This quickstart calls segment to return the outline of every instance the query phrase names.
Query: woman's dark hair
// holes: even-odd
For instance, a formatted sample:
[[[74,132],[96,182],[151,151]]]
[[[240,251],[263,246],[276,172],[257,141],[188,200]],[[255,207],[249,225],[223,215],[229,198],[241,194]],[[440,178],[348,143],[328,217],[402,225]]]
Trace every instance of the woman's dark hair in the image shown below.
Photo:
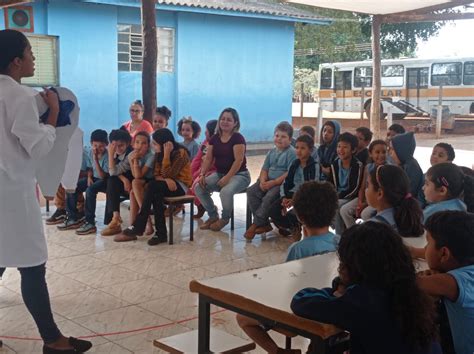
[[[177,126],[178,126],[178,133],[181,137],[182,136],[181,131],[183,124],[190,124],[193,132],[192,138],[194,139],[198,138],[201,132],[201,128],[199,124],[195,121],[193,121],[191,117],[182,117],[184,118],[180,119]]]
[[[176,142],[172,132],[167,128],[163,128],[155,131],[152,135],[152,137],[155,143],[160,145],[161,147],[161,152],[157,154],[156,159],[156,161],[161,163],[163,159],[163,145],[168,142],[174,143],[173,144],[173,149],[171,153],[172,156],[176,151],[180,149],[184,149],[188,155],[189,157],[189,154],[186,148],[180,144]]]
[[[142,111],[144,110],[144,106],[141,100],[135,100],[132,104],[132,105],[136,105],[140,106],[140,107]]]
[[[145,137],[149,144],[150,144],[150,134],[148,132],[144,131],[140,131],[136,133],[134,137],[136,138],[137,136],[141,136]]]
[[[235,123],[236,121],[236,125],[233,132],[238,132],[240,129],[240,118],[238,113],[234,108],[230,108],[230,107],[224,109],[219,116],[216,130],[216,134],[220,136],[222,133],[219,126],[219,123],[224,113],[230,113],[232,116]]]
[[[162,116],[168,121],[169,120],[172,114],[171,110],[168,107],[164,106],[160,106],[162,107],[157,107],[155,113]]]
[[[383,146],[387,147],[387,143],[383,140],[379,139],[372,141],[368,147],[369,153],[371,153],[376,145],[385,145]]]
[[[302,142],[308,145],[309,150],[312,150],[314,146],[314,141],[310,136],[306,135],[301,135],[303,136],[299,136],[296,140],[296,144],[298,142]]]
[[[448,160],[449,161],[453,161],[455,158],[455,151],[452,145],[450,144],[441,142],[435,145],[434,148],[439,147],[445,150],[447,154]]]
[[[407,175],[400,167],[393,165],[382,165],[372,170],[369,176],[370,180],[377,192],[381,188],[384,193],[384,198],[386,202],[394,208],[394,217],[397,228],[400,235],[406,237],[417,237],[424,233],[422,222],[422,218],[423,214],[420,206],[417,200],[410,193],[410,183]]]
[[[433,182],[436,188],[440,188],[444,186],[448,191],[448,199],[460,198],[463,199],[469,212],[474,212],[474,178],[464,174],[460,167],[452,163],[444,162],[433,166],[427,171],[426,176],[431,182]]]
[[[405,128],[401,125],[396,123],[394,123],[387,129],[393,131],[397,134],[404,134],[406,132]]]
[[[131,140],[131,137],[128,131],[121,129],[115,129],[117,130],[112,130],[109,135],[109,140],[110,142],[115,141],[120,141],[130,144]]]
[[[443,247],[447,247],[455,259],[460,263],[461,267],[468,266],[474,264],[474,238],[472,234],[474,227],[474,214],[460,211],[442,211],[436,213],[429,217],[425,224],[426,229],[434,240],[437,249]]]
[[[24,52],[28,45],[28,40],[26,36],[22,33],[15,30],[8,29],[0,31],[0,74],[7,74],[8,68],[11,62],[16,58],[22,59]]]
[[[218,121],[214,119],[213,120],[209,120],[206,124],[206,129],[209,133],[210,137],[208,138],[211,138],[215,135],[216,131],[217,123]]]
[[[308,182],[303,183],[293,196],[293,203],[296,214],[301,223],[308,227],[315,227],[320,228],[329,226],[334,218],[335,215],[338,208],[338,197],[335,189],[333,185],[327,182],[308,181]],[[314,203],[317,199],[318,203]]]
[[[359,225],[354,225],[342,233],[338,248],[338,254],[340,261],[340,268],[345,276],[346,285],[357,284],[363,286],[382,290],[388,297],[389,310],[402,336],[409,346],[415,351],[425,351],[436,337],[435,315],[434,302],[423,292],[418,288],[416,280],[416,271],[410,253],[400,237],[391,227],[384,223],[369,221]]]

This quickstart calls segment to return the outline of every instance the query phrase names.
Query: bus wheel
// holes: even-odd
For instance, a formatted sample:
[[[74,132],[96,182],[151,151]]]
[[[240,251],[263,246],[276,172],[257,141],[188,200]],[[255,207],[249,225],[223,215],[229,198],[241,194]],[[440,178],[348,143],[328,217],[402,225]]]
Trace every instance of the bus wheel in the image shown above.
[[[473,102],[470,107],[469,113],[472,114],[474,114],[474,102]]]
[[[371,100],[369,100],[365,103],[364,108],[364,110],[368,119],[370,119],[371,113]],[[386,114],[384,114],[383,107],[382,103],[381,105],[380,103],[380,119],[381,119],[385,118]]]

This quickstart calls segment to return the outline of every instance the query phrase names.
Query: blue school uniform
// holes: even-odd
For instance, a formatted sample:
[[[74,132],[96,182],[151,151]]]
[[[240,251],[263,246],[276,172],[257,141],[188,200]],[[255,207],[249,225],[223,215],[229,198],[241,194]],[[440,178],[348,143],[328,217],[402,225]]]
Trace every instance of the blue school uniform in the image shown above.
[[[474,325],[474,265],[470,265],[464,267],[458,268],[448,272],[456,281],[458,286],[459,292],[458,298],[453,302],[447,299],[444,299],[450,325],[455,350],[457,354],[470,354],[474,353],[474,337],[473,333]]]
[[[321,235],[305,237],[301,241],[294,243],[289,247],[286,261],[290,261],[303,258],[326,253],[336,251],[337,245],[339,238],[334,234],[328,231],[328,233]]]
[[[423,211],[423,223],[425,223],[430,216],[437,212],[450,210],[455,211],[467,211],[467,207],[463,201],[457,198],[453,198],[455,199],[451,199],[431,204],[428,205]]]
[[[372,221],[381,222],[391,226],[398,233],[398,229],[394,218],[394,208],[389,208],[383,210],[379,212],[373,217],[368,221]]]
[[[96,165],[94,161],[93,152],[92,148],[89,152],[86,166],[88,170],[89,169],[92,169],[93,173],[93,177],[97,179],[102,179],[97,169]],[[109,163],[107,150],[106,149],[104,153],[99,159],[99,165],[104,172],[108,174],[108,169]]]
[[[268,152],[263,165],[262,169],[268,171],[268,180],[274,180],[280,177],[287,172],[289,168],[293,162],[296,158],[295,150],[291,145],[289,147],[283,150],[279,150],[276,148],[274,148]]]

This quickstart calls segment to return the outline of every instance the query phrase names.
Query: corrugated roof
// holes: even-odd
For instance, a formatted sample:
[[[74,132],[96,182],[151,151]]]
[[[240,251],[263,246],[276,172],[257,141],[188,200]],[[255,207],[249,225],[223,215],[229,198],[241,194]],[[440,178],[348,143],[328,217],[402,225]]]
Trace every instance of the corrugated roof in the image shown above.
[[[276,16],[282,16],[302,19],[315,20],[330,21],[330,19],[323,17],[311,12],[300,9],[290,5],[268,0],[158,0],[158,4],[192,7],[208,9],[243,12],[252,13],[264,14]]]

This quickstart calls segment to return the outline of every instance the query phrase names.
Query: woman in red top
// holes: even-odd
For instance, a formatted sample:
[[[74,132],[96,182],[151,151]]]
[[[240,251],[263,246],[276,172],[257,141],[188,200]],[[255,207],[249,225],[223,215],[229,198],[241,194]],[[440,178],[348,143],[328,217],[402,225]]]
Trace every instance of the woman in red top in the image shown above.
[[[131,119],[120,128],[128,131],[133,139],[138,131],[144,131],[149,134],[153,134],[153,128],[151,124],[147,121],[143,119],[143,115],[144,109],[142,102],[139,100],[135,100],[131,105],[129,110]]]

